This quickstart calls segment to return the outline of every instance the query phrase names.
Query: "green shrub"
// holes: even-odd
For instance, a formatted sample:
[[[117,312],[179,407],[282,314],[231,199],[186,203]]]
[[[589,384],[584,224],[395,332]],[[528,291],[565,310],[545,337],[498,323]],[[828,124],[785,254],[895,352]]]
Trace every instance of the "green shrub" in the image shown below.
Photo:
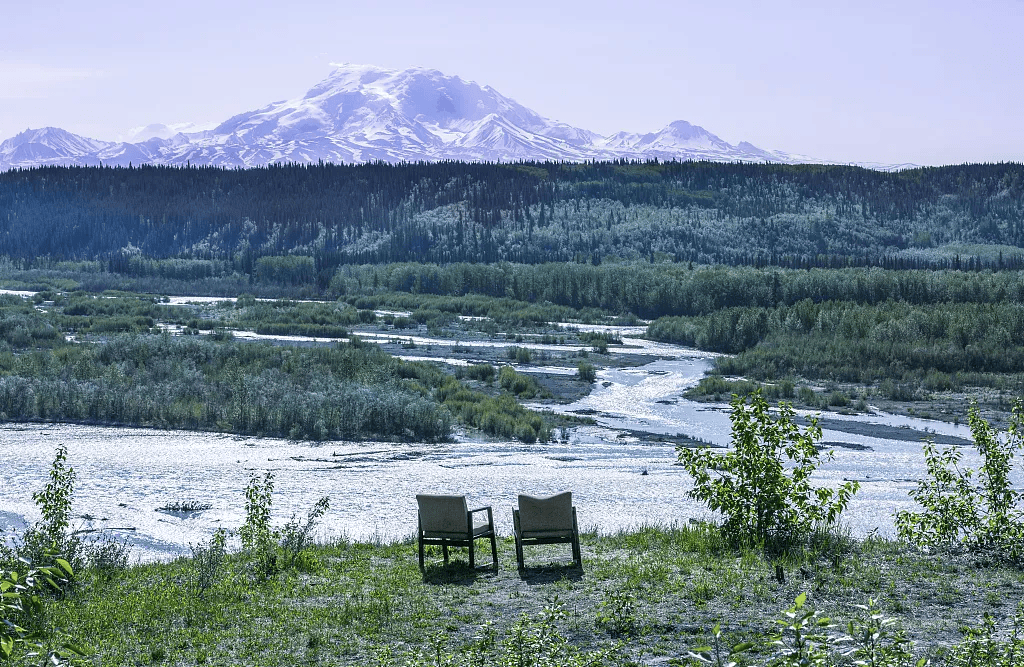
[[[615,637],[636,634],[644,623],[638,611],[638,602],[636,592],[628,587],[624,587],[616,590],[607,591],[600,603],[595,618],[595,625]]]
[[[303,551],[311,545],[312,530],[329,508],[329,497],[321,497],[303,520],[293,515],[281,530],[271,527],[271,512],[273,497],[273,473],[267,471],[262,478],[257,474],[251,475],[245,491],[246,501],[246,518],[238,532],[241,539],[244,553],[248,556],[253,573],[260,579],[267,579],[277,574],[280,569],[292,567],[297,564]],[[216,558],[217,552],[223,553],[223,543],[217,543],[217,535],[207,550],[210,558]]]
[[[596,380],[597,374],[595,366],[586,362],[582,362],[577,365],[578,377],[580,380],[589,384],[594,382]]]
[[[49,480],[41,491],[32,493],[33,500],[40,509],[42,517],[21,537],[20,556],[32,561],[46,562],[46,553],[58,553],[77,567],[81,566],[82,541],[70,531],[70,524],[76,474],[73,468],[67,464],[67,447],[61,443],[57,449],[49,474]]]
[[[281,539],[280,543],[283,551],[283,564],[285,568],[293,567],[298,561],[303,551],[312,544],[312,531],[315,525],[329,509],[329,498],[325,496],[319,499],[308,513],[305,520],[299,519],[294,513],[281,531]]]
[[[507,358],[520,364],[529,364],[532,360],[532,356],[531,351],[527,348],[513,346],[507,349]]]
[[[521,373],[519,373],[509,366],[503,366],[498,373],[498,377],[501,388],[511,393],[520,398],[531,399],[536,397],[544,393],[543,391],[533,378]]]
[[[815,530],[831,530],[859,486],[857,482],[848,482],[836,489],[813,487],[809,478],[820,465],[822,455],[814,445],[821,437],[821,429],[814,420],[802,433],[794,420],[795,414],[791,406],[781,403],[778,418],[772,418],[766,399],[756,391],[749,400],[736,396],[732,402],[732,450],[718,455],[707,449],[678,448],[680,462],[694,479],[694,486],[687,494],[724,515],[723,536],[742,545],[779,546],[809,537]]]
[[[1020,602],[1010,623],[1011,627],[1005,630],[998,628],[994,619],[989,613],[985,613],[980,627],[966,628],[965,639],[950,650],[945,663],[950,667],[1019,667],[1024,659],[1024,602]]]
[[[242,542],[243,549],[249,557],[254,572],[258,578],[267,579],[278,572],[277,551],[277,541],[280,535],[270,525],[274,473],[266,472],[261,481],[259,474],[253,473],[250,477],[245,490],[246,502],[245,506],[246,518],[238,532]]]
[[[526,408],[518,402],[512,394],[504,393],[497,397],[491,397],[481,392],[472,390],[450,375],[434,392],[435,398],[465,423],[477,428],[489,435],[508,438],[518,438],[522,437],[547,441],[550,437],[550,432],[540,415]],[[541,391],[532,379],[517,373],[511,368],[504,367],[504,379],[513,388],[517,382],[523,381],[534,382],[530,387],[536,387],[536,391]]]
[[[924,667],[929,663],[925,657],[915,661],[910,649],[910,642],[903,631],[894,627],[896,620],[883,616],[873,598],[865,605],[853,605],[864,615],[846,624],[846,635],[836,631],[840,626],[807,604],[807,593],[800,593],[791,607],[782,612],[776,623],[775,633],[756,636],[753,641],[735,645],[724,651],[722,645],[722,631],[717,623],[712,630],[713,645],[697,647],[687,654],[694,663],[716,667],[738,667],[745,664],[775,667],[833,667],[850,664],[859,667]],[[754,664],[745,658],[748,653],[766,654],[771,656],[762,662]],[[981,665],[990,663],[971,663]]]
[[[208,542],[195,545],[189,544],[192,555],[190,582],[196,594],[200,597],[204,597],[209,590],[219,582],[226,555],[226,546],[227,532],[221,527],[214,534]]]
[[[846,407],[850,404],[849,398],[843,391],[835,390],[828,395],[828,405],[834,407]]]
[[[909,494],[925,510],[919,513],[902,511],[896,517],[897,534],[902,538],[918,546],[946,548],[959,547],[974,551],[987,551],[1019,561],[1024,559],[1024,511],[1017,504],[1024,493],[1011,489],[1009,477],[1015,452],[1024,447],[1024,433],[1022,407],[1019,402],[1014,408],[1007,433],[1002,436],[982,418],[976,404],[968,410],[968,419],[975,447],[984,461],[979,471],[960,466],[962,451],[957,447],[948,447],[940,450],[931,442],[926,442],[924,448],[928,473]]]
[[[490,364],[476,364],[468,366],[464,369],[460,369],[463,376],[472,379],[484,382],[490,383],[494,380],[496,373],[495,367]]]
[[[24,571],[13,570],[7,571],[0,570],[0,664],[49,664],[56,665],[77,664],[77,658],[89,655],[91,649],[68,642],[64,643],[57,649],[47,648],[40,638],[45,621],[44,601],[47,592],[61,591],[74,576],[73,568],[67,560],[49,552],[48,557],[53,561],[53,565],[34,567],[26,561]]]

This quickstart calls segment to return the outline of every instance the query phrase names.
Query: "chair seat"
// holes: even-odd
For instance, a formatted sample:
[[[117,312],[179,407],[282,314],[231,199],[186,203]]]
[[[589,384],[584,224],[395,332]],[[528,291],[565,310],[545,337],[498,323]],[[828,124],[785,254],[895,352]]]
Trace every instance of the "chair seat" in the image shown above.
[[[484,524],[485,525],[475,526],[473,529],[473,535],[476,536],[487,535],[493,532],[493,526],[488,525]]]
[[[465,540],[469,537],[465,531],[459,532],[427,531],[423,531],[422,537],[429,539]],[[474,529],[474,535],[477,535],[476,531]]]
[[[545,530],[529,531],[523,530],[520,534],[523,539],[559,538],[570,538],[574,535],[572,530]]]

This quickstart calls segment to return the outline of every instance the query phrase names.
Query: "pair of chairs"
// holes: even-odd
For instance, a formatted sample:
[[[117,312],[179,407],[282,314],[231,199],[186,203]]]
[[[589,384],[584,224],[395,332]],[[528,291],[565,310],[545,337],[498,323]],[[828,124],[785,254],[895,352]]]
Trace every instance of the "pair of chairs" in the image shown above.
[[[469,567],[475,568],[475,543],[477,539],[490,538],[493,568],[498,568],[496,541],[492,509],[488,506],[469,510],[465,496],[431,495],[420,494],[416,496],[419,509],[418,522],[419,566],[424,569],[424,550],[426,545],[441,545],[444,562],[448,562],[448,548],[453,547],[469,547]],[[582,566],[576,510],[572,503],[571,492],[565,492],[546,498],[518,495],[519,507],[512,510],[517,562],[520,570],[525,568],[523,546],[528,545],[571,543],[574,566]],[[474,515],[486,512],[486,522],[475,524]]]

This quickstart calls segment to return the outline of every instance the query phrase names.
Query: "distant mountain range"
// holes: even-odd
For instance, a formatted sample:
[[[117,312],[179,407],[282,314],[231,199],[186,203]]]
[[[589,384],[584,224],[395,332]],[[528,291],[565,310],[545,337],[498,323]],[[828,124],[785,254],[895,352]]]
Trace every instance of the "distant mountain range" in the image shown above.
[[[343,65],[300,98],[272,103],[258,110],[238,114],[212,129],[195,131],[193,126],[146,125],[127,141],[113,142],[86,138],[58,128],[28,130],[0,144],[0,170],[47,165],[212,165],[226,167],[251,167],[284,162],[307,163],[320,161],[346,163],[459,160],[500,162],[526,160],[574,161],[628,159],[696,160],[789,163],[824,162],[809,157],[762,149],[744,141],[734,146],[701,127],[679,120],[651,134],[620,132],[607,137],[541,116],[491,88],[428,69],[390,70],[372,66]],[[913,165],[870,165],[874,169],[897,169]]]

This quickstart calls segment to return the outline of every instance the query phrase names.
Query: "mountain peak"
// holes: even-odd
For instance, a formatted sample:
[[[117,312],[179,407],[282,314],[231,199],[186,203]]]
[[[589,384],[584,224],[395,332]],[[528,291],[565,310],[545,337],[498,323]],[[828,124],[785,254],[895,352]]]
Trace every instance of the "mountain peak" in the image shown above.
[[[178,165],[189,163],[241,167],[283,162],[431,161],[457,159],[474,161],[658,159],[738,161],[766,160],[789,161],[783,153],[763,151],[745,142],[735,147],[701,127],[684,120],[674,121],[659,131],[642,135],[622,132],[607,137],[545,117],[491,88],[428,68],[391,69],[372,65],[343,63],[298,99],[280,101],[231,117],[209,131],[192,131],[195,126],[153,124],[134,129],[127,143],[98,142],[57,128],[30,129],[0,144],[0,169],[48,164],[147,163]]]

